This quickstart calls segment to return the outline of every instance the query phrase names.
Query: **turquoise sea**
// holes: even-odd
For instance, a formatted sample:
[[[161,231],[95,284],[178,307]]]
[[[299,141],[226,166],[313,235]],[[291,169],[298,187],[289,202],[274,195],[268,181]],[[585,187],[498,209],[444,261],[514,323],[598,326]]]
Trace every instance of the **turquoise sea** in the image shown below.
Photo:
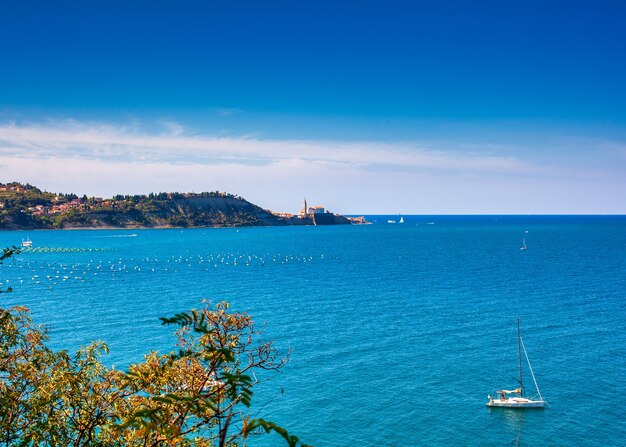
[[[201,306],[201,299],[230,301],[234,309],[248,311],[282,350],[292,349],[289,365],[258,390],[253,399],[254,414],[278,422],[305,441],[318,447],[365,446],[625,446],[624,399],[626,392],[626,216],[404,216],[404,224],[387,224],[400,216],[368,216],[375,224],[356,226],[207,229],[0,232],[0,246],[18,245],[24,237],[32,239],[34,248],[48,247],[56,250],[26,252],[0,266],[0,279],[15,292],[0,295],[1,307],[19,304],[31,307],[35,321],[50,326],[53,347],[72,350],[97,338],[108,342],[111,352],[105,362],[123,367],[152,349],[169,352],[175,341],[168,328],[161,327],[158,317]],[[486,408],[487,395],[499,387],[516,387],[517,367],[515,329],[516,316],[521,318],[522,334],[542,394],[549,404],[544,410],[518,411]],[[275,438],[261,438],[250,445],[283,445]],[[519,250],[524,238],[528,250]]]

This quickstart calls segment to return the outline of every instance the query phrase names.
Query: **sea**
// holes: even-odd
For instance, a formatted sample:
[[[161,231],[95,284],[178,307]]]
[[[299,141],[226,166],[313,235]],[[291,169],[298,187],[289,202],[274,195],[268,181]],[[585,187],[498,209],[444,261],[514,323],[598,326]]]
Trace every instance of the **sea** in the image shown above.
[[[0,306],[26,305],[36,322],[48,326],[52,348],[74,351],[94,340],[105,340],[111,351],[102,361],[119,369],[139,361],[151,350],[167,353],[176,348],[172,328],[161,326],[159,318],[202,306],[202,300],[230,302],[232,310],[247,312],[282,353],[289,353],[289,363],[278,373],[269,375],[255,390],[250,415],[275,422],[315,447],[372,446],[626,446],[625,404],[626,386],[626,216],[394,216],[366,216],[372,225],[292,227],[38,231],[0,231],[0,246],[17,245],[29,238],[34,246],[0,266],[2,288],[12,287],[13,293],[0,293]],[[489,409],[485,404],[495,389],[518,387],[517,318],[540,393],[548,403],[543,410]],[[263,435],[249,441],[251,446],[286,445],[275,435]],[[530,371],[525,365],[523,381],[528,394],[536,393]]]

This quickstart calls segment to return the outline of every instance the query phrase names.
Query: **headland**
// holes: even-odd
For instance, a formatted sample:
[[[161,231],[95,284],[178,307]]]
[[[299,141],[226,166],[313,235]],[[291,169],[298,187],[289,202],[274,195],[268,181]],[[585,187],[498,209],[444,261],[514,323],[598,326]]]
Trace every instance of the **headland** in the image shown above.
[[[111,198],[88,197],[84,195],[49,193],[31,185],[14,182],[6,184],[0,183],[0,230],[63,229],[150,228],[236,227],[253,226],[322,225],[336,225],[364,223],[362,218],[350,218],[329,212],[322,207],[304,207],[298,214],[278,213],[260,207],[239,196],[224,192],[180,193],[153,193],[146,195],[116,195]]]

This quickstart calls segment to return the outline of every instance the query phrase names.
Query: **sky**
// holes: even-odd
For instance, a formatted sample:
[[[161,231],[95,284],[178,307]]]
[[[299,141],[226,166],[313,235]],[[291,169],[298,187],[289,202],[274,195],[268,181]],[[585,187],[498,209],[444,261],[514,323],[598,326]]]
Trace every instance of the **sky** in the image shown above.
[[[228,191],[274,211],[298,212],[304,199],[342,214],[626,214],[626,3],[613,1],[337,1],[104,1],[21,1],[0,4],[0,182],[22,181],[49,191],[101,196],[169,191]]]

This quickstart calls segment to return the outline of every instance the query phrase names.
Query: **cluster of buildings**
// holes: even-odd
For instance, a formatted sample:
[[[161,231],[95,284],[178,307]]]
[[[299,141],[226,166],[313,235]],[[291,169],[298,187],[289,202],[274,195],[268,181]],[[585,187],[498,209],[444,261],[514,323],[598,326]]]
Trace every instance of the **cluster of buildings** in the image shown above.
[[[0,187],[0,191],[10,191],[21,192],[25,192],[26,190],[23,186],[19,185],[1,185]]]
[[[302,209],[295,215],[290,213],[279,213],[271,212],[277,216],[287,218],[291,218],[296,217],[301,219],[304,218],[309,218],[315,214],[322,214],[326,213],[325,207],[320,205],[308,207],[306,197],[304,200],[304,205]]]
[[[76,208],[87,209],[94,205],[105,206],[109,206],[113,205],[113,201],[95,197],[87,198],[88,197],[78,198],[73,198],[61,195],[56,195],[49,200],[53,203],[44,205],[40,204],[29,206],[26,208],[29,213],[37,216],[62,213]],[[0,192],[11,192],[24,193],[29,190],[20,185],[0,185]],[[5,201],[0,201],[0,209],[4,209],[7,205]]]
[[[100,206],[109,207],[114,204],[114,200],[105,200],[101,198],[94,197],[88,198],[77,198],[69,200],[62,196],[56,196],[52,199],[53,205],[51,206],[36,205],[28,208],[28,211],[35,215],[57,214],[72,210],[73,209],[88,209],[95,205]]]
[[[38,205],[34,206],[28,207],[29,212],[34,215],[38,215],[55,214],[65,212],[76,208],[83,207],[83,202],[79,197],[70,201],[62,203],[58,203],[51,206]],[[52,200],[59,202],[59,195]]]
[[[303,218],[304,217],[310,217],[310,215],[315,214],[324,214],[326,211],[324,207],[319,205],[310,207],[307,206],[307,201],[305,197],[304,201],[304,205],[303,208],[299,211],[298,216],[299,217]]]

